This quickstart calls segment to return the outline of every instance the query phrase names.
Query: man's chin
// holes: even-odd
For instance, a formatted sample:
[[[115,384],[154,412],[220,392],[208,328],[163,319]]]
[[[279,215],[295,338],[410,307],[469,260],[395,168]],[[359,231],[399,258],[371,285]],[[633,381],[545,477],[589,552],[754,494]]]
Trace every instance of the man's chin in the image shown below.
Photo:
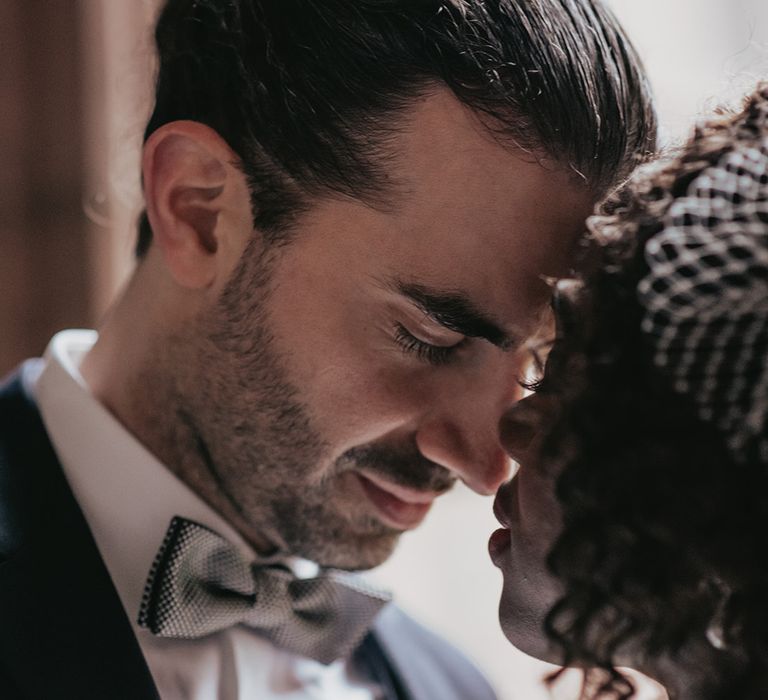
[[[388,532],[374,536],[362,536],[358,538],[347,538],[343,541],[339,540],[327,542],[305,551],[299,555],[316,562],[321,566],[351,571],[360,571],[374,568],[384,563],[392,554],[396,547],[401,533],[397,532]]]

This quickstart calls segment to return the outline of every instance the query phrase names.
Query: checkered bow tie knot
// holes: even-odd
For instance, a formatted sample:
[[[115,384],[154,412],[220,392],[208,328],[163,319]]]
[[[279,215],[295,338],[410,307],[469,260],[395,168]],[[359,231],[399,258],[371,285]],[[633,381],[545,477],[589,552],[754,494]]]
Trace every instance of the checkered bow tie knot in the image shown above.
[[[348,656],[362,639],[380,610],[391,599],[388,593],[373,588],[358,576],[341,570],[324,569],[314,578],[299,578],[284,565],[270,560],[249,562],[232,543],[207,527],[180,517],[174,517],[156,557],[146,583],[138,620],[140,625],[159,637],[196,639],[239,624],[247,626],[279,647],[326,664]]]

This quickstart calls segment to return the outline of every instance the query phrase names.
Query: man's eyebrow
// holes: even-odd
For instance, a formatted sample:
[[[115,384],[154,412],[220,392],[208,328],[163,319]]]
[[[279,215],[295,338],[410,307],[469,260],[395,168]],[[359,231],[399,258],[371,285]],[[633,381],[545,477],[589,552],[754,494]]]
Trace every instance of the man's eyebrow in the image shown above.
[[[397,280],[394,285],[397,292],[406,297],[435,322],[450,330],[468,337],[481,338],[506,351],[519,346],[519,339],[511,336],[486,314],[478,309],[466,295],[460,292],[432,289],[422,285]]]

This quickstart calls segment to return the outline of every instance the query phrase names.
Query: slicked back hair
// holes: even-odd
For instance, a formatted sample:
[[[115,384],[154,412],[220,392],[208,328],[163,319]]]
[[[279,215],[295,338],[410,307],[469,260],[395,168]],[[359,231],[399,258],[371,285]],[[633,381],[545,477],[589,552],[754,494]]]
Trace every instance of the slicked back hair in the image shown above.
[[[399,117],[416,99],[438,86],[447,86],[461,102],[481,115],[500,138],[558,161],[584,178],[598,197],[655,148],[656,122],[645,77],[635,52],[613,15],[597,0],[168,0],[157,21],[156,40],[159,58],[155,105],[144,139],[163,124],[182,119],[200,121],[218,132],[235,152],[250,186],[255,227],[270,241],[285,235],[313,196],[337,193],[376,205],[386,198],[386,172],[389,141],[404,124]],[[136,253],[141,257],[150,245],[152,233],[144,213]]]

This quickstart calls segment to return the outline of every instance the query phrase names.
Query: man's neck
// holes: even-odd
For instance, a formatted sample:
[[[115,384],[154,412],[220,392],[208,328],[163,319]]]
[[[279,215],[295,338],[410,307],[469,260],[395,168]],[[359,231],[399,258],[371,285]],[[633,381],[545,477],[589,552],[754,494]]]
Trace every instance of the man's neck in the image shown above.
[[[145,297],[154,293],[142,272],[144,261],[100,328],[98,341],[83,360],[80,370],[93,395],[114,415],[116,419],[174,474],[236,529],[256,551],[266,553],[274,549],[270,542],[257,534],[257,529],[224,494],[207,463],[205,444],[192,419],[184,410],[182,397],[176,388],[175,371],[187,361],[183,355],[185,342],[173,334],[175,325],[170,319],[153,318],[151,309],[158,307],[157,300],[151,305]]]

